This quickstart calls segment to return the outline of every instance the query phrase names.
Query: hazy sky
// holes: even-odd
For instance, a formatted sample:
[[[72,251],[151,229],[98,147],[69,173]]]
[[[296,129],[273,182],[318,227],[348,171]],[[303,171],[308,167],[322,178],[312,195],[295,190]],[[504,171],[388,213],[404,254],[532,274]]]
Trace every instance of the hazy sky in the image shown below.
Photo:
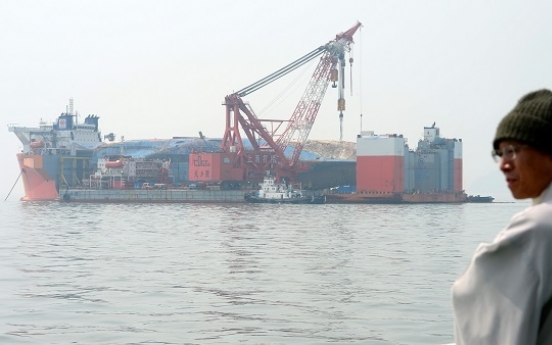
[[[9,123],[36,127],[40,119],[52,121],[64,110],[70,97],[74,98],[75,108],[81,115],[98,114],[103,135],[112,132],[127,139],[168,138],[175,136],[197,136],[200,130],[208,137],[220,138],[224,131],[224,96],[242,88],[273,72],[330,40],[359,21],[364,25],[355,36],[352,91],[347,80],[344,140],[354,141],[361,128],[381,134],[390,133],[404,134],[413,148],[422,135],[423,127],[436,123],[445,138],[462,138],[464,145],[464,185],[468,193],[479,193],[480,180],[498,169],[490,157],[491,143],[497,123],[525,92],[545,87],[552,88],[552,1],[492,0],[439,0],[245,1],[55,1],[2,0],[0,4],[0,119],[4,129],[0,133],[0,161],[4,167],[0,172],[0,197],[5,198],[19,173],[15,155],[21,148],[19,140],[6,129]],[[316,62],[305,66],[287,78],[244,98],[263,117],[289,119],[315,67]],[[339,140],[336,90],[329,88],[309,138]],[[286,98],[273,101],[289,85],[293,91]],[[19,198],[25,193],[19,185],[10,198]],[[262,111],[273,102],[269,111]]]

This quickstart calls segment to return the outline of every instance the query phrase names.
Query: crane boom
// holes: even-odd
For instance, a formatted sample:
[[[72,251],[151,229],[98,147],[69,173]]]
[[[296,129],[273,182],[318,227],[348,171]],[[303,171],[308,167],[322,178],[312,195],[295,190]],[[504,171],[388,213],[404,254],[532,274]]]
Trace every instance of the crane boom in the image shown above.
[[[321,46],[282,68],[252,84],[236,92],[239,97],[243,97],[263,87],[284,76],[313,59],[317,56],[321,55],[326,50],[326,46]]]
[[[344,95],[343,97],[344,80],[345,52],[350,51],[350,45],[353,41],[352,37],[357,30],[362,24],[358,23],[347,31],[336,36],[335,40],[330,42],[324,47],[325,52],[320,61],[302,97],[297,106],[287,127],[277,142],[279,150],[284,150],[292,141],[295,143],[292,156],[288,163],[291,167],[298,162],[299,157],[314,123],[323,99],[330,81],[331,70],[335,69],[338,63],[340,67],[339,72],[341,79],[338,85],[339,89],[338,109],[340,112],[340,133],[341,129],[342,112],[344,109]]]

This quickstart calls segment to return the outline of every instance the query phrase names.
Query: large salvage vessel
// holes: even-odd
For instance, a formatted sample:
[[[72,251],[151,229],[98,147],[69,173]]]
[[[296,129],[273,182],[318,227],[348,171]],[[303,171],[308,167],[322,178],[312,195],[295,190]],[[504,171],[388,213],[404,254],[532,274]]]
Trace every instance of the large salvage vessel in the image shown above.
[[[24,200],[59,200],[67,202],[120,202],[243,203],[253,190],[257,190],[258,182],[219,181],[207,183],[201,180],[204,167],[214,163],[201,157],[197,152],[218,152],[221,139],[183,138],[106,142],[101,139],[114,139],[112,133],[102,137],[98,127],[99,116],[87,115],[83,123],[79,123],[70,103],[69,110],[61,114],[53,124],[42,122],[36,128],[12,126],[8,129],[15,133],[23,145],[23,150],[17,156],[25,192]],[[301,155],[301,161],[309,166],[308,171],[298,175],[297,180],[318,194],[326,190],[326,203],[394,204],[405,203],[461,203],[470,201],[462,188],[462,140],[444,139],[439,136],[439,129],[433,126],[424,128],[424,138],[415,150],[410,150],[402,135],[374,135],[371,131],[357,137],[356,150],[350,149],[357,156],[346,159],[335,159],[336,150],[344,150],[344,143],[319,142],[312,146],[318,148],[314,154],[308,145]],[[329,188],[335,184],[351,184],[346,188]],[[327,150],[321,153],[320,146],[324,146]]]

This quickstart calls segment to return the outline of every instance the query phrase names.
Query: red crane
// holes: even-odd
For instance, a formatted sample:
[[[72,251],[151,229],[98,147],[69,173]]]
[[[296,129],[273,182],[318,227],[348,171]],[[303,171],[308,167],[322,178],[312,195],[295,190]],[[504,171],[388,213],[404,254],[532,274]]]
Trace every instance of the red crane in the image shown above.
[[[345,108],[345,102],[343,97],[344,79],[345,53],[349,52],[355,32],[362,26],[358,21],[352,28],[339,34],[332,40],[326,44],[317,48],[293,62],[260,80],[236,92],[225,97],[226,117],[226,127],[221,144],[222,151],[231,155],[233,169],[241,171],[240,180],[261,180],[266,171],[270,171],[280,178],[286,177],[292,180],[296,173],[303,168],[299,161],[299,157],[314,123],[323,99],[330,81],[334,82],[333,87],[339,87],[338,111],[342,120],[342,112]],[[261,119],[257,117],[250,105],[244,102],[242,98],[284,76],[318,56],[320,60],[306,88],[290,119],[286,120]],[[242,131],[252,145],[252,149],[246,149],[242,140]],[[289,145],[293,145],[293,152],[287,156],[285,152]],[[271,123],[270,131],[265,127],[264,123]],[[217,173],[210,173],[213,177]],[[283,128],[284,123],[288,124]]]

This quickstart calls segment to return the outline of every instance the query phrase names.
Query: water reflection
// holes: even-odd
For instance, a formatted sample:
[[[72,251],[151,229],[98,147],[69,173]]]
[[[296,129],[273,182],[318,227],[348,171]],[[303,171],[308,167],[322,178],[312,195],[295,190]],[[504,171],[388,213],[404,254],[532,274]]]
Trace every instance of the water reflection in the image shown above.
[[[452,341],[449,287],[456,275],[460,273],[478,241],[490,237],[499,225],[486,218],[489,212],[511,214],[511,205],[493,205],[491,210],[472,205],[316,205],[186,205],[14,203],[1,210],[7,228],[0,233],[1,296],[3,308],[0,317],[5,330],[0,343],[67,343],[124,344],[135,343],[198,344],[209,343],[312,344],[332,342],[374,344],[442,344]]]

